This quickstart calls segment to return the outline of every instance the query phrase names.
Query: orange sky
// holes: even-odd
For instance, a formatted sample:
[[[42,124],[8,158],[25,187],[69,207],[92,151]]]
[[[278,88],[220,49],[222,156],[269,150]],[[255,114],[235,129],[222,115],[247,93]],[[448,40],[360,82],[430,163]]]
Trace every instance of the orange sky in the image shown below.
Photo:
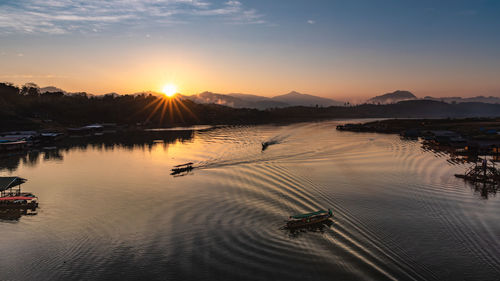
[[[273,1],[162,1],[159,6],[138,2],[109,1],[108,6],[97,7],[81,2],[79,7],[57,0],[51,4],[29,0],[18,5],[0,4],[0,81],[21,85],[27,82],[36,82],[40,87],[55,86],[70,92],[84,91],[95,94],[115,93],[128,94],[144,91],[159,91],[168,83],[176,84],[180,92],[187,95],[207,91],[222,93],[242,93],[273,96],[295,91],[342,100],[358,100],[397,90],[409,90],[419,97],[500,95],[500,38],[497,33],[500,25],[495,8],[470,2],[454,5],[432,2],[404,5],[398,2],[376,5],[369,1],[362,5],[346,2],[319,1],[316,6],[298,1],[289,2],[287,11]],[[41,20],[36,20],[31,16],[36,10]]]

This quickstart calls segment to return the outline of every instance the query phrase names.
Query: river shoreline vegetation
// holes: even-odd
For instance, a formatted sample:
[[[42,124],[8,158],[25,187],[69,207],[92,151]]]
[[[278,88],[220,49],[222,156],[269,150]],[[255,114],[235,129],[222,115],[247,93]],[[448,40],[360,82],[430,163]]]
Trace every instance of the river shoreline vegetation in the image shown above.
[[[399,134],[401,137],[409,139],[423,139],[423,145],[427,150],[442,151],[446,152],[451,155],[452,160],[474,162],[478,161],[480,156],[492,156],[491,160],[496,162],[500,160],[500,118],[465,118],[457,119],[453,118],[433,119],[394,119],[380,120],[362,123],[349,123],[337,126],[337,130],[344,131],[395,134]]]
[[[185,126],[202,124],[206,125],[227,124],[245,124],[284,123],[330,119],[353,118],[440,118],[493,117],[498,116],[500,109],[500,104],[492,104],[472,102],[452,104],[438,101],[426,100],[414,100],[402,101],[392,104],[368,104],[322,107],[315,107],[297,106],[262,110],[247,108],[235,108],[214,104],[199,104],[187,99],[160,97],[149,94],[131,95],[106,95],[97,97],[82,93],[67,95],[62,92],[50,92],[40,93],[40,89],[35,84],[28,84],[18,87],[8,83],[0,83],[0,131],[22,130],[60,129],[98,123],[114,123],[131,127],[138,125],[149,127],[166,127]]]
[[[338,127],[338,129],[351,131],[385,133],[395,133],[410,137],[424,136],[425,132],[432,131],[453,131],[458,133],[462,136],[471,139],[479,139],[500,140],[500,135],[496,133],[500,130],[500,118],[496,117],[488,118],[484,117],[482,118],[452,118],[430,119],[393,119],[381,120],[355,124],[348,124]]]

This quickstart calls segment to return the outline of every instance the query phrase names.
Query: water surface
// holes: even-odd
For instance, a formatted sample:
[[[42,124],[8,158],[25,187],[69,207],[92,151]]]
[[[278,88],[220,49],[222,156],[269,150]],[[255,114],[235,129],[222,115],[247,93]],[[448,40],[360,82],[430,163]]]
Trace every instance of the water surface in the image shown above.
[[[279,126],[238,126],[207,128],[191,131],[151,131],[142,136],[97,137],[85,140],[71,140],[57,146],[19,156],[5,157],[0,161],[0,176],[18,175],[29,180],[22,188],[39,196],[40,206],[35,214],[0,220],[0,280],[309,280],[497,280],[500,272],[500,201],[493,193],[486,198],[452,174],[463,172],[467,165],[451,162],[446,155],[425,150],[420,142],[401,139],[395,135],[335,131],[335,126],[344,122],[330,121]],[[282,229],[288,215],[331,207],[334,212],[332,223],[311,231],[292,232]],[[195,162],[196,169],[183,177],[170,176],[170,167],[186,162]],[[277,142],[262,152],[262,141]]]

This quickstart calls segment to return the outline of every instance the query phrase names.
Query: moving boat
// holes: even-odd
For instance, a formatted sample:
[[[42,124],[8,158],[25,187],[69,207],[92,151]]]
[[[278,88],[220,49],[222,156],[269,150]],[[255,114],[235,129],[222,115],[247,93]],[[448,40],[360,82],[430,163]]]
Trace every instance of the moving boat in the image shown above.
[[[262,151],[266,150],[268,146],[273,145],[278,143],[279,142],[275,140],[271,140],[271,141],[262,142]]]
[[[21,208],[28,208],[33,209],[37,208],[38,204],[38,198],[31,193],[25,192],[21,192],[21,184],[26,182],[28,180],[18,177],[0,177],[0,208],[4,209]]]
[[[262,150],[263,152],[266,148],[267,150],[267,147],[270,145],[266,142],[263,142],[262,145]]]
[[[316,224],[327,221],[329,218],[333,216],[333,212],[329,209],[327,210],[320,210],[315,212],[290,216],[288,221],[286,225],[288,229],[303,227]]]
[[[191,162],[183,164],[182,164],[174,166],[175,167],[170,170],[172,171],[171,175],[174,175],[179,174],[184,172],[188,172],[192,170],[193,168],[193,163]]]

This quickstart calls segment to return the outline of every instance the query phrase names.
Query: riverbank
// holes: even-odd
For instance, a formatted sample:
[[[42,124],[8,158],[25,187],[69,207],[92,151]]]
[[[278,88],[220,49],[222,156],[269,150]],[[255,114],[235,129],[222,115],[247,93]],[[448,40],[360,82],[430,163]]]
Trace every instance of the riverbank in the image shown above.
[[[101,97],[90,96],[85,93],[66,95],[62,93],[40,93],[36,91],[31,95],[22,94],[21,89],[11,85],[0,83],[0,132],[7,131],[34,130],[50,130],[72,128],[77,128],[91,124],[117,124],[129,127],[133,127],[139,124],[144,127],[151,128],[200,125],[218,125],[222,124],[237,125],[251,125],[277,123],[287,124],[296,122],[317,121],[332,119],[363,118],[441,118],[494,117],[499,115],[500,109],[500,104],[475,103],[471,102],[451,104],[443,102],[427,100],[415,100],[403,101],[392,104],[367,104],[323,107],[319,106],[306,106],[278,107],[262,110],[251,108],[237,108],[216,104],[199,104],[181,97],[160,97],[146,94],[136,95],[113,95]]]
[[[454,152],[463,154],[486,155],[498,156],[500,145],[500,118],[465,118],[463,119],[392,119],[363,123],[349,124],[339,125],[336,129],[341,131],[368,132],[399,134],[403,137],[412,138],[423,138],[427,145],[433,145],[437,147],[442,147],[446,150],[453,148]]]

